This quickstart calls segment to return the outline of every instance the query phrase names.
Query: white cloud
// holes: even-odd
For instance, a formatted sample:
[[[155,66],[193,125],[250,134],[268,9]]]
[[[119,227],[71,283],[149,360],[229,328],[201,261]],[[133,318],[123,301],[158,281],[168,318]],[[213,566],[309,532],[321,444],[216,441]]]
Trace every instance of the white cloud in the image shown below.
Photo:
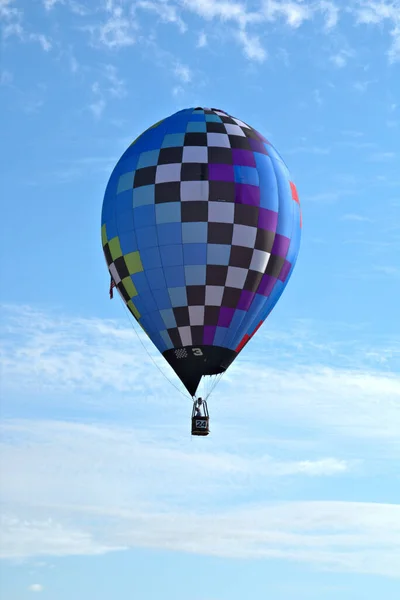
[[[139,8],[144,9],[156,14],[162,22],[167,23],[171,23],[176,24],[181,33],[185,33],[187,30],[187,26],[181,17],[179,13],[179,8],[170,3],[166,2],[158,2],[151,0],[141,0],[135,4],[135,8]]]
[[[41,584],[36,583],[32,584],[31,584],[28,589],[32,592],[42,592],[44,588],[45,587]]]
[[[249,34],[246,30],[240,30],[237,34],[238,39],[242,46],[246,57],[251,60],[254,60],[261,63],[264,62],[267,57],[267,54],[265,50],[262,46],[260,40],[258,36]]]
[[[174,75],[175,75],[177,79],[184,83],[189,83],[192,79],[192,73],[189,67],[188,66],[181,63],[177,63],[174,68]]]
[[[199,48],[204,48],[208,43],[208,39],[206,34],[203,30],[199,35],[198,37],[197,46]]]

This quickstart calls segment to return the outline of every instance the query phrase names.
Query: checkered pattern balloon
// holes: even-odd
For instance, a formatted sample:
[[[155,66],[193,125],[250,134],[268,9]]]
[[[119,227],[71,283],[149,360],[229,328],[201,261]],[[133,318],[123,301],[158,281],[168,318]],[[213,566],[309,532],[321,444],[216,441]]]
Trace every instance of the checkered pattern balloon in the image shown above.
[[[178,112],[149,128],[130,145],[117,164],[107,185],[102,209],[102,243],[110,274],[120,294],[131,312],[155,345],[174,369],[190,393],[194,395],[202,375],[220,374],[229,366],[270,313],[286,286],[297,258],[300,243],[301,215],[298,196],[285,163],[270,143],[252,127],[218,109],[190,108]]]

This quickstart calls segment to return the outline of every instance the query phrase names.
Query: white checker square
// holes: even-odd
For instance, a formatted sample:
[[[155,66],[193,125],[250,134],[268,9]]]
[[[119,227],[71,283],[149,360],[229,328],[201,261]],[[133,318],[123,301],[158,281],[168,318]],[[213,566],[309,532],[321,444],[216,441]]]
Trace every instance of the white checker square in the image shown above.
[[[219,110],[214,110],[214,113],[218,115],[218,116],[222,116],[226,117],[228,116],[227,113],[224,112]]]
[[[228,287],[237,288],[243,288],[248,272],[248,270],[244,268],[230,266],[228,269],[227,277],[225,285]]]
[[[232,245],[254,248],[256,239],[257,229],[256,227],[246,226],[248,225],[235,224],[233,230]]]
[[[234,123],[236,123],[241,127],[243,127],[247,129],[251,129],[250,128],[247,124],[240,120],[235,118],[232,119],[236,122]]]
[[[270,257],[270,253],[255,249],[253,252],[252,258],[250,266],[250,269],[258,272],[265,273],[266,268]]]
[[[121,281],[121,279],[118,273],[114,263],[111,263],[109,267],[110,272],[113,279],[116,285],[118,285]]]
[[[205,305],[210,306],[220,306],[222,302],[222,299],[224,291],[224,286],[206,286]]]
[[[183,181],[180,188],[181,194],[181,201],[208,201],[209,197],[209,181]]]
[[[182,346],[191,346],[192,344],[192,338],[190,326],[187,326],[183,327],[179,327],[178,330],[179,331],[182,343]]]
[[[200,325],[204,325],[204,306],[189,306],[189,317],[190,325],[193,326]]]
[[[156,175],[155,182],[156,184],[176,181],[180,181],[181,177],[181,163],[173,163],[171,164],[166,164],[158,165],[156,171]]]
[[[242,129],[239,125],[236,125],[228,123],[225,125],[226,130],[229,135],[235,135],[245,137],[245,134]]]
[[[182,163],[208,163],[208,151],[206,146],[199,146],[201,147],[193,146],[183,146],[183,154]]]
[[[229,138],[227,134],[210,132],[208,133],[207,134],[207,143],[208,147],[220,147],[231,148]]]
[[[218,202],[210,201],[208,205],[208,222],[223,223],[234,223],[234,214],[235,204],[232,202]]]

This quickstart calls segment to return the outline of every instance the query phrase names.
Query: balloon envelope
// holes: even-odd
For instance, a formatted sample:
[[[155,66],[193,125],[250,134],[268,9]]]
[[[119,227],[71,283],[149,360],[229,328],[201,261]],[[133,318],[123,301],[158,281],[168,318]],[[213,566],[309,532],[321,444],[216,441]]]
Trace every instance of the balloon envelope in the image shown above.
[[[289,280],[297,258],[300,243],[301,215],[297,191],[284,162],[272,145],[257,131],[242,121],[218,109],[190,108],[176,113],[150,127],[130,145],[113,170],[106,189],[102,211],[102,244],[110,274],[121,296],[140,325],[177,374],[191,395],[195,395],[201,376],[221,373],[228,368],[274,307]]]

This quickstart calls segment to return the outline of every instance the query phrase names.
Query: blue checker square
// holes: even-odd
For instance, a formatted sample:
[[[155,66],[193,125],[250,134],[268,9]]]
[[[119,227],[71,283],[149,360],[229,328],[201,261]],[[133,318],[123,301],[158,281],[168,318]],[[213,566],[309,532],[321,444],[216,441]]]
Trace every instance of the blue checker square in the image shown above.
[[[145,205],[150,205],[155,203],[155,184],[147,185],[132,189],[132,203],[133,207],[137,207]]]
[[[206,133],[207,131],[206,124],[205,120],[203,121],[190,121],[187,125],[186,133],[187,132],[197,132]]]
[[[230,254],[231,250],[231,245],[215,244],[207,244],[207,264],[220,265],[229,265]]]
[[[208,122],[218,122],[218,123],[222,122],[222,120],[220,116],[215,114],[206,114],[205,116],[205,120]]]
[[[167,349],[170,349],[174,347],[169,335],[167,331],[165,330],[160,332],[160,335],[165,344]]]
[[[157,231],[155,226],[148,227],[144,227],[136,231],[139,249],[141,250],[145,248],[150,248],[158,245]]]
[[[169,308],[164,310],[160,310],[160,315],[164,323],[166,328],[169,329],[176,327],[176,321],[174,313],[172,309],[173,308]]]
[[[162,143],[164,136],[165,131],[165,127],[160,126],[155,128],[150,128],[143,133],[140,137],[135,140],[134,145],[135,151],[138,155],[143,152],[148,151],[159,149]]]
[[[161,310],[171,308],[171,300],[167,289],[165,288],[166,289],[161,289],[153,290],[153,296],[157,305],[158,309]]]
[[[217,326],[216,329],[214,337],[213,345],[218,346],[222,345],[226,334],[228,330],[229,329],[225,327],[221,327]]]
[[[146,314],[158,310],[156,303],[152,294],[150,291],[139,293],[139,296],[135,296],[133,300],[134,303],[141,314]],[[141,308],[139,308],[142,307],[142,311]]]
[[[167,285],[166,278],[164,274],[164,270],[161,268],[146,270],[146,274],[149,285],[151,290],[166,289]],[[175,266],[171,268],[176,268]]]
[[[150,288],[145,273],[142,271],[131,275],[131,278],[136,288],[139,295],[141,296],[145,293],[149,292]],[[136,296],[134,301],[136,304],[136,299],[137,297]]]
[[[133,209],[135,228],[138,229],[155,225],[155,205],[148,205],[142,206]]]
[[[148,318],[152,321],[155,331],[159,332],[165,329],[165,324],[160,314],[160,310],[155,310],[157,311],[150,312]]]
[[[177,265],[179,266],[165,267],[164,270],[165,278],[168,288],[179,287],[186,285],[185,276],[185,271],[183,265]]]
[[[192,243],[190,244],[183,244],[183,249],[184,261],[185,265],[205,265],[207,262],[207,243]]]
[[[107,223],[109,220],[114,218],[115,210],[115,205],[111,197],[112,196],[108,197],[105,194],[105,198],[103,202],[101,218],[102,222],[102,224]]]
[[[201,122],[205,122],[205,115],[203,111],[193,111],[191,115],[190,116],[190,122],[196,121]]]
[[[168,288],[168,291],[171,299],[171,303],[173,307],[187,306],[187,300],[186,287],[176,287],[174,288]]]
[[[157,331],[156,327],[151,318],[149,314],[148,315],[142,316],[140,320],[140,322],[144,329],[149,333],[156,333]]]
[[[162,251],[161,256],[162,263],[164,267],[170,266],[183,265],[183,253],[181,244],[177,244],[175,245],[170,245],[164,246]]]
[[[208,222],[183,222],[182,225],[182,239],[183,243],[207,243],[208,227]]]
[[[234,165],[234,170],[235,182],[239,183],[252,185],[257,186],[259,185],[259,177],[257,169],[253,167],[238,165]]]
[[[124,211],[117,212],[116,217],[116,221],[117,227],[119,234],[129,232],[134,232],[134,224],[133,213],[132,209]]]
[[[106,227],[107,239],[110,240],[115,237],[118,236],[118,230],[116,220],[113,218],[106,222]]]
[[[180,223],[181,219],[181,202],[167,202],[165,203],[161,203],[156,205],[156,220],[157,224],[168,223]]]
[[[160,251],[158,247],[159,246],[155,246],[150,248],[141,249],[140,256],[143,267],[145,271],[155,269],[161,267],[161,258]]]
[[[127,173],[123,174],[119,177],[117,189],[117,194],[133,188],[133,183],[135,172],[136,171],[130,171]]]
[[[127,232],[119,233],[119,237],[120,245],[122,252],[125,255],[138,250],[137,240],[134,230]]]
[[[169,134],[165,135],[161,146],[162,148],[173,147],[182,147],[184,144],[184,139],[185,133],[181,132],[183,133],[179,133]]]
[[[117,215],[120,212],[124,212],[128,210],[132,210],[133,202],[133,190],[129,189],[117,195],[115,199],[115,211]]]
[[[157,150],[152,150],[144,152],[142,152],[139,156],[137,166],[136,168],[138,169],[157,165],[158,160],[160,152],[160,149],[155,149]]]
[[[189,265],[185,267],[185,280],[187,286],[192,285],[206,285],[206,265]]]
[[[160,246],[162,246],[174,244],[178,244],[182,243],[182,228],[180,223],[166,223],[157,225],[158,241]]]

